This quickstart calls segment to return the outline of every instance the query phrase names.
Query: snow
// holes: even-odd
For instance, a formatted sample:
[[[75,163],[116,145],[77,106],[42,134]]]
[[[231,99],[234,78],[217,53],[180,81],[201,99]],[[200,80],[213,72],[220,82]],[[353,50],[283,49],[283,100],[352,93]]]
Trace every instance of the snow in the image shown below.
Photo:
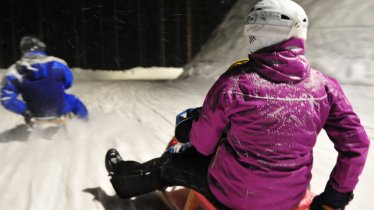
[[[70,121],[65,132],[61,131],[50,138],[42,138],[37,132],[25,139],[18,126],[17,135],[11,132],[17,126],[22,125],[22,118],[0,108],[0,167],[0,188],[2,192],[0,198],[0,209],[25,210],[39,210],[48,209],[59,210],[104,209],[108,210],[121,209],[167,209],[156,194],[152,193],[132,200],[122,200],[117,198],[111,185],[104,166],[104,156],[107,150],[112,147],[118,149],[125,159],[133,159],[139,161],[145,161],[160,155],[173,134],[175,115],[186,108],[200,106],[206,93],[215,80],[231,63],[247,56],[246,39],[242,37],[244,17],[254,1],[239,0],[232,10],[217,29],[198,55],[185,69],[185,73],[180,79],[167,81],[142,81],[118,80],[115,72],[105,72],[105,80],[91,72],[78,72],[74,87],[68,92],[74,93],[82,99],[90,111],[90,120],[87,124],[76,120]],[[307,56],[314,66],[334,76],[344,84],[343,88],[371,138],[374,139],[374,71],[372,67],[374,63],[374,54],[372,44],[374,40],[373,14],[374,2],[362,0],[351,1],[347,0],[306,0],[300,1],[310,18],[310,27],[307,48],[308,52]],[[325,133],[321,133],[314,151],[315,158],[311,188],[316,193],[320,193],[323,189],[334,164],[337,154]],[[366,165],[355,193],[355,198],[346,210],[372,210],[374,162],[373,146],[371,147]]]
[[[168,67],[150,67],[146,68],[140,67],[136,67],[134,68],[124,71],[97,70],[94,71],[85,69],[75,68],[72,69],[76,79],[81,80],[90,80],[88,81],[97,80],[171,80],[176,79],[183,73],[183,68]]]

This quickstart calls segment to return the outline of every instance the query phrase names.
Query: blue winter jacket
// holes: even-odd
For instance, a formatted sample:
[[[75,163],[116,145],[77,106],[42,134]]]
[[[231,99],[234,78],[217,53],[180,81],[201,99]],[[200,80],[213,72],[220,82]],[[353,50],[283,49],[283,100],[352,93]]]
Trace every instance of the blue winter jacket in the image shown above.
[[[9,71],[4,78],[1,91],[1,104],[7,109],[18,114],[24,114],[28,109],[35,117],[56,116],[65,114],[73,108],[69,101],[71,101],[72,95],[65,94],[65,89],[68,89],[72,85],[73,79],[73,74],[64,61],[58,58],[46,55],[45,52],[38,51],[24,54],[22,58],[9,68]],[[17,98],[19,94],[21,95],[23,100]]]

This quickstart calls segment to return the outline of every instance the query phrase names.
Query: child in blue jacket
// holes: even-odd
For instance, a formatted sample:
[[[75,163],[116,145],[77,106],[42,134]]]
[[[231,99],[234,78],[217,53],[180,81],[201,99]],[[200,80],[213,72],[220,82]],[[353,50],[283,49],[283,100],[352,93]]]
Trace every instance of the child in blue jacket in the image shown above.
[[[58,117],[72,113],[79,118],[86,119],[88,116],[88,112],[84,104],[74,95],[65,93],[66,89],[70,88],[73,82],[73,75],[65,61],[55,57],[49,56],[45,53],[46,45],[38,38],[30,36],[24,36],[20,42],[20,48],[23,55],[17,62],[10,67],[2,83],[1,94],[1,103],[3,107],[17,114],[23,115],[27,124],[32,117],[40,118],[51,117]],[[22,97],[22,100],[18,98],[19,93]]]

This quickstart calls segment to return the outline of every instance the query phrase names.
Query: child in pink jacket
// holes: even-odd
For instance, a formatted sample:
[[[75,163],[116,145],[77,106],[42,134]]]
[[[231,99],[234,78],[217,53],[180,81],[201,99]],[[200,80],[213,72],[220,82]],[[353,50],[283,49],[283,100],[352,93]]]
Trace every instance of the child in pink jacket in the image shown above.
[[[339,154],[338,159],[323,193],[315,197],[311,210],[328,209],[343,209],[353,197],[353,192],[363,169],[368,151],[369,139],[352,107],[337,81],[312,68],[304,56],[304,42],[306,38],[308,19],[303,9],[292,0],[263,0],[258,2],[250,12],[245,29],[245,34],[249,39],[250,50],[249,59],[236,63],[217,80],[206,96],[201,110],[192,111],[194,116],[182,126],[177,127],[176,135],[179,140],[187,143],[179,145],[174,154],[163,156],[142,164],[132,161],[123,161],[116,149],[109,150],[106,159],[107,168],[112,177],[111,181],[119,196],[127,198],[173,185],[182,185],[196,190],[202,193],[220,209],[266,210],[288,210],[296,207],[304,195],[312,177],[311,172],[313,161],[313,149],[319,132],[324,128]]]

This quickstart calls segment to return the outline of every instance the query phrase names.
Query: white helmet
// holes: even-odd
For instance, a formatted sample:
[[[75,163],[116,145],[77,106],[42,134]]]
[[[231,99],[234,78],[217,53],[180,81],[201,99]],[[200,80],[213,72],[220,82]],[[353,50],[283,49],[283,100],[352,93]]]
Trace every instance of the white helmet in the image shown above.
[[[246,21],[244,33],[249,39],[250,51],[252,53],[262,48],[273,45],[291,38],[294,37],[305,39],[307,38],[307,34],[308,18],[303,8],[292,0],[260,0],[251,10]]]

